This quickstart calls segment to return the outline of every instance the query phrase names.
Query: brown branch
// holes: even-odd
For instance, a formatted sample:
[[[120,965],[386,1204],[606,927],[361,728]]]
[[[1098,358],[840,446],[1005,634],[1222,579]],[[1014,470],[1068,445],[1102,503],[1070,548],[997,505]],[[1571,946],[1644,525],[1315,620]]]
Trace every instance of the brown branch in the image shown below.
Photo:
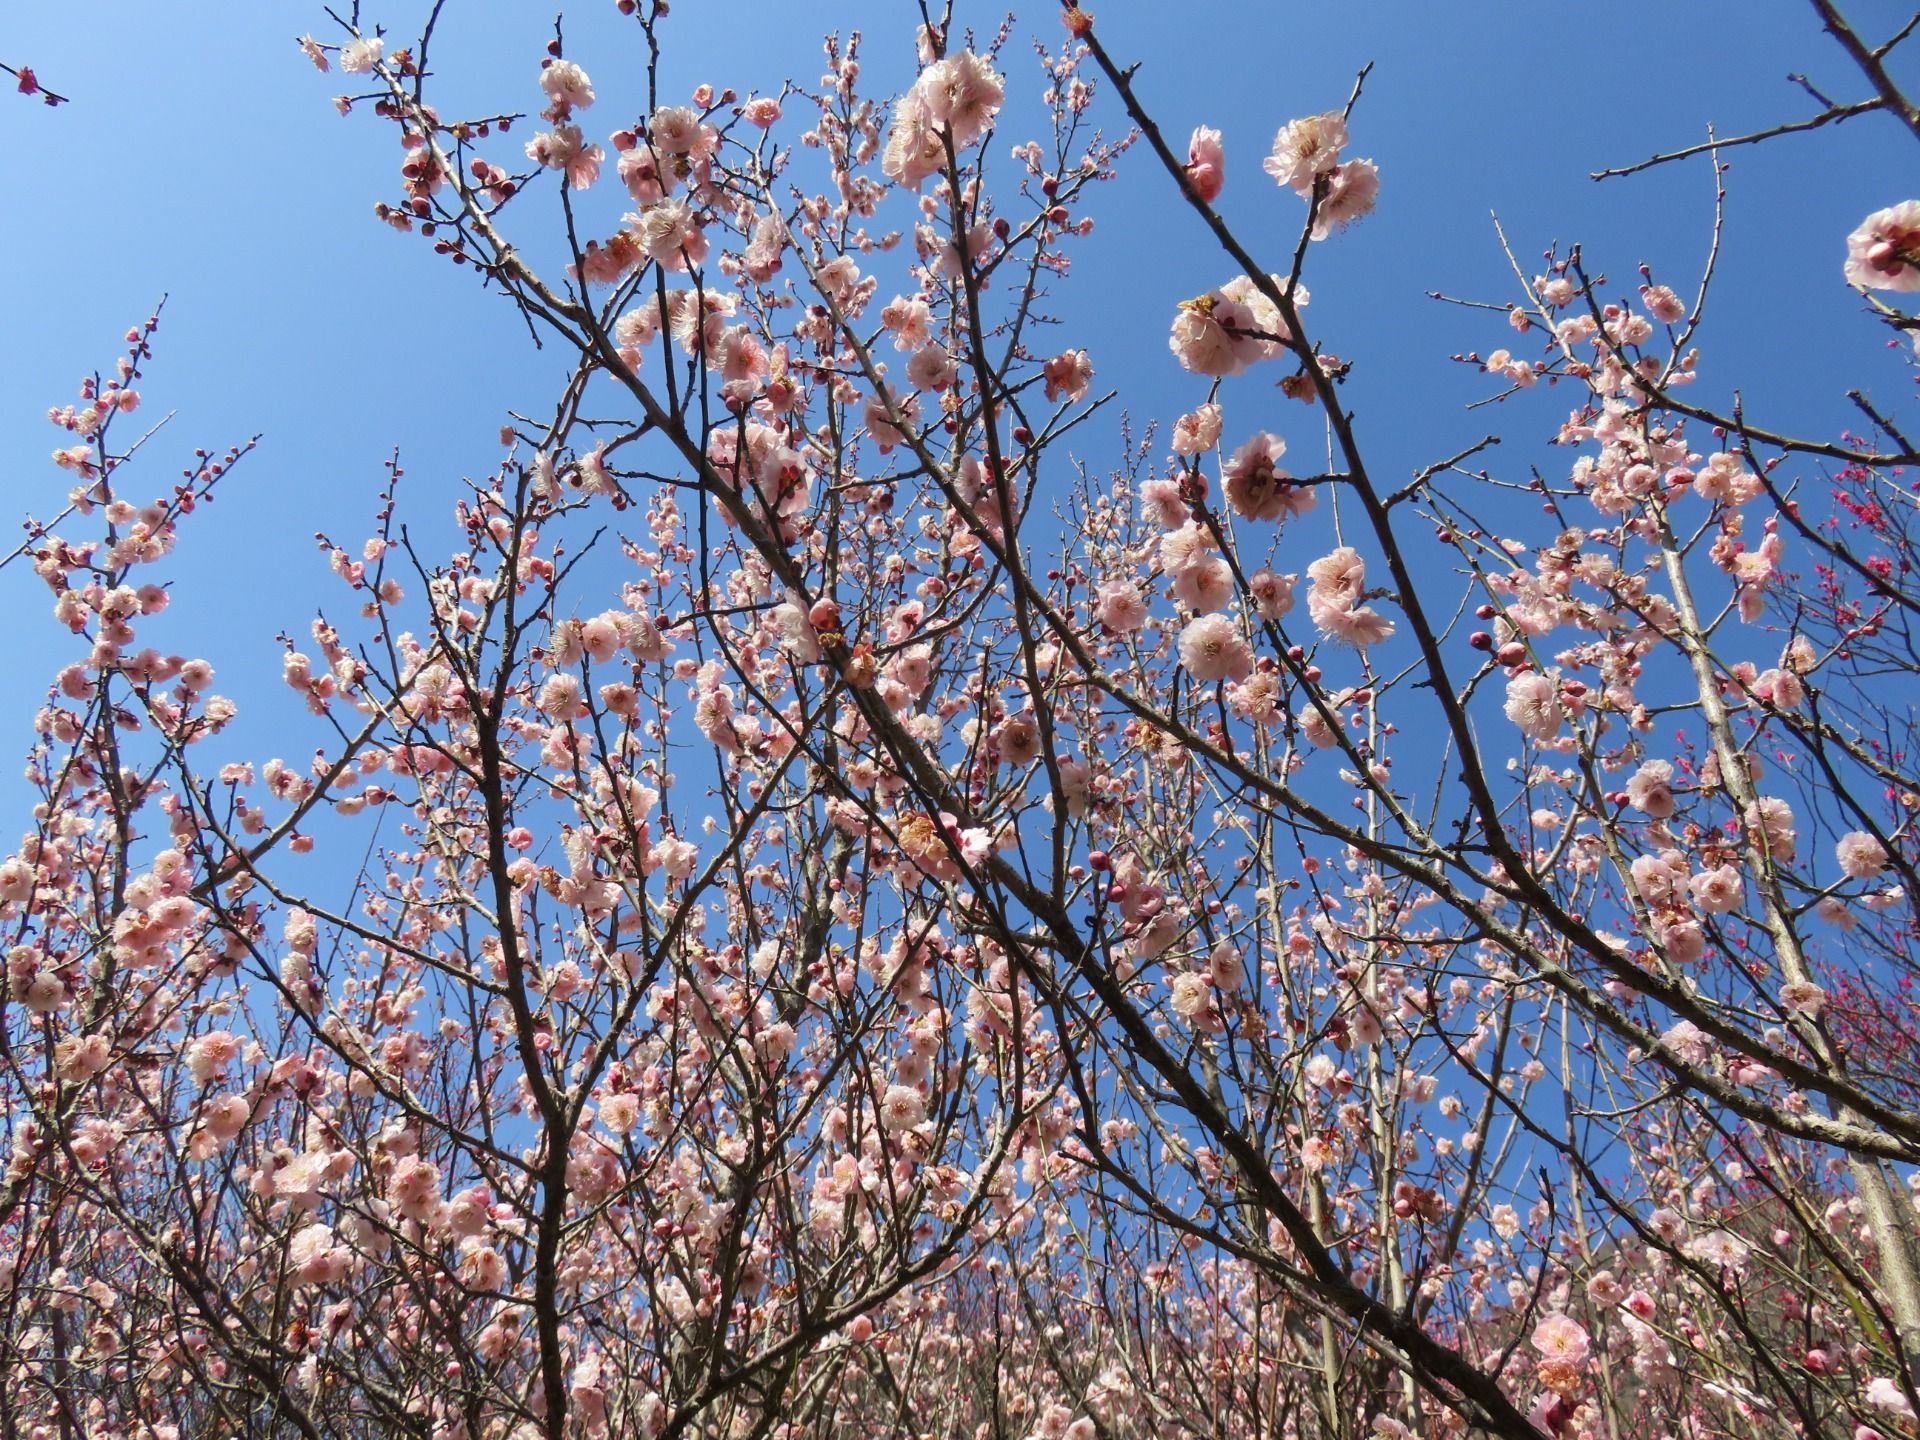
[[[1813,7],[1821,17],[1824,27],[1846,51],[1882,98],[1885,105],[1920,140],[1920,110],[1895,83],[1883,64],[1882,51],[1869,49],[1831,0],[1811,0]]]

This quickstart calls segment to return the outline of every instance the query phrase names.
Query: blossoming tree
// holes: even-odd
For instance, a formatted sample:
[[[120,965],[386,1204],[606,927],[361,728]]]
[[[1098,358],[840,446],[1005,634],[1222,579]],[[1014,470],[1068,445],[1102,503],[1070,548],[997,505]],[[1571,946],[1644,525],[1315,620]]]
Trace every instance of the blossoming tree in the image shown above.
[[[1280,124],[1259,174],[1247,136],[1163,133],[1083,8],[1042,46],[1044,123],[1004,161],[1012,24],[982,42],[924,8],[915,81],[889,102],[861,90],[860,40],[831,40],[818,90],[660,92],[665,3],[619,0],[644,64],[605,69],[556,38],[483,114],[444,114],[427,60],[441,8],[405,43],[359,12],[302,48],[405,143],[378,214],[507,298],[569,376],[501,429],[495,467],[459,498],[457,553],[421,554],[386,487],[369,538],[326,546],[353,618],[316,621],[282,668],[324,738],[311,763],[259,758],[206,660],[148,642],[175,537],[250,447],[195,456],[158,498],[133,464],[157,316],[55,416],[72,505],[22,546],[74,642],[38,722],[29,831],[0,868],[8,968],[0,1068],[11,1152],[0,1191],[0,1428],[22,1435],[854,1436],[1914,1434],[1920,1395],[1919,1113],[1906,992],[1913,948],[1913,443],[1862,395],[1860,434],[1804,438],[1690,400],[1713,274],[1619,291],[1570,248],[1462,314],[1502,336],[1476,364],[1511,407],[1558,394],[1557,452],[1508,474],[1480,443],[1402,478],[1378,472],[1308,309],[1307,271],[1380,193],[1362,103]],[[1107,472],[1075,464],[1108,422],[1090,348],[1044,346],[1043,285],[1090,236],[1100,181],[1122,160],[1152,167],[1218,246],[1222,283],[1170,311],[1167,414]],[[1920,200],[1874,213],[1848,241],[1844,275],[1896,332],[1920,277]],[[1873,113],[1920,136],[1920,112],[1889,69],[1913,25],[1876,44],[1813,0],[1867,96],[1728,147]],[[1262,184],[1296,229],[1269,253],[1214,207],[1228,184]],[[344,885],[314,879],[313,850],[370,857]],[[1279,387],[1257,403],[1222,382],[1252,371]]]

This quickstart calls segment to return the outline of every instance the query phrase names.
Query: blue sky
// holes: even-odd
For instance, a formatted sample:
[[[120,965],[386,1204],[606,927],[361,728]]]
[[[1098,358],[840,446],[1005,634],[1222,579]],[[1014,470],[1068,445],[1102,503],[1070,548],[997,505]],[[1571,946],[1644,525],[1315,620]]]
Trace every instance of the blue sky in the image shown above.
[[[291,42],[330,25],[319,5],[208,0],[178,8],[111,1],[93,6],[13,6],[0,23],[0,60],[29,64],[73,102],[56,110],[0,94],[0,253],[8,257],[7,345],[0,348],[0,437],[11,513],[56,511],[69,480],[45,458],[60,436],[43,418],[165,292],[170,298],[147,391],[151,412],[179,411],[145,470],[157,494],[188,447],[221,448],[258,431],[265,439],[167,566],[177,606],[156,640],[211,659],[243,709],[243,751],[300,755],[315,742],[285,738],[298,706],[278,684],[277,631],[303,635],[315,608],[343,598],[311,543],[316,529],[350,542],[368,533],[386,458],[397,447],[408,472],[401,510],[431,552],[464,476],[486,472],[505,409],[542,406],[559,372],[500,301],[371,216],[394,186],[391,127],[333,112],[342,77],[317,75]],[[1500,428],[1507,471],[1570,461],[1542,443],[1567,408],[1541,399],[1511,412],[1462,411],[1491,387],[1448,355],[1511,343],[1502,323],[1428,301],[1429,289],[1504,301],[1515,293],[1489,217],[1496,209],[1523,257],[1574,239],[1627,291],[1643,258],[1685,294],[1707,247],[1712,182],[1704,160],[1598,186],[1586,173],[1701,139],[1710,119],[1727,135],[1807,114],[1812,104],[1784,76],[1803,70],[1847,100],[1864,91],[1807,6],[1780,0],[1701,4],[1339,3],[1108,0],[1095,8],[1103,41],[1117,57],[1145,60],[1138,88],[1174,137],[1207,122],[1228,136],[1227,213],[1281,268],[1301,212],[1258,168],[1279,123],[1342,103],[1361,64],[1376,65],[1355,120],[1353,153],[1375,158],[1384,178],[1379,213],[1312,255],[1313,325],[1328,349],[1358,362],[1348,392],[1380,476],[1396,477]],[[1869,211],[1909,197],[1910,142],[1879,116],[1733,154],[1719,305],[1705,332],[1702,391],[1720,399],[1734,382],[1780,429],[1832,429],[1848,420],[1844,384],[1861,382],[1891,404],[1912,380],[1839,279],[1845,234]],[[1094,203],[1099,222],[1055,308],[1136,417],[1169,420],[1199,397],[1164,348],[1173,305],[1231,275],[1142,151]],[[912,73],[911,7],[902,0],[822,5],[684,0],[666,25],[668,90],[684,94],[700,79],[747,90],[818,77],[822,31],[863,27],[872,89],[894,89]],[[436,43],[435,66],[476,103],[536,107],[534,76],[552,7],[453,0]],[[48,596],[28,571],[0,572],[0,603],[24,609],[0,702],[0,738],[20,752],[44,682],[76,652],[46,617]],[[568,52],[601,77],[638,60],[610,2],[571,7]],[[1002,140],[1025,138],[1015,118],[1040,89],[1028,39],[1061,40],[1051,3],[1027,5],[1005,57],[1014,102]],[[1298,406],[1249,390],[1243,420],[1312,434]],[[1088,427],[1081,442],[1095,470],[1111,457],[1115,432]],[[422,5],[367,6],[409,35]],[[1858,20],[1875,36],[1892,9],[1860,4]],[[961,5],[962,14],[989,33],[1002,11]],[[1125,126],[1109,96],[1095,103],[1110,132]]]

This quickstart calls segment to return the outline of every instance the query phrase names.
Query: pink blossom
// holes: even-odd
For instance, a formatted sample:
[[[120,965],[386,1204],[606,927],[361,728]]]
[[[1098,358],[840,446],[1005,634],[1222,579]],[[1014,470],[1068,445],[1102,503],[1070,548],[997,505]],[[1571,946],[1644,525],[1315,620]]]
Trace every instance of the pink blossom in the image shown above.
[[[1189,182],[1196,195],[1204,202],[1210,204],[1218,197],[1224,185],[1224,150],[1220,131],[1203,126],[1195,129],[1190,140],[1186,170]]]
[[[692,872],[698,860],[698,848],[682,837],[665,836],[653,846],[651,858],[669,880],[678,881],[686,879]]]
[[[931,120],[949,127],[956,148],[968,145],[986,129],[1004,99],[1004,82],[985,59],[969,51],[961,51],[927,68],[915,87]]]
[[[775,607],[772,615],[781,632],[781,647],[804,663],[815,663],[822,657],[818,635],[805,610],[797,603],[789,601]]]
[[[1873,1377],[1867,1382],[1863,1397],[1866,1403],[1875,1408],[1910,1417],[1914,1413],[1912,1404],[1906,1393],[1895,1380],[1884,1377]]]
[[[1835,847],[1835,854],[1842,873],[1849,879],[1870,880],[1881,874],[1888,865],[1888,854],[1883,844],[1871,834],[1861,831],[1851,831],[1841,836]]]
[[[1643,285],[1641,289],[1643,300],[1653,318],[1665,324],[1677,323],[1686,317],[1686,305],[1670,287],[1663,285]]]
[[[1199,563],[1212,553],[1214,546],[1213,535],[1196,521],[1188,520],[1161,537],[1158,550],[1161,569],[1166,573],[1176,575]]]
[[[1758,839],[1771,859],[1780,862],[1792,861],[1796,848],[1795,817],[1789,804],[1778,796],[1764,796],[1749,805],[1743,813],[1743,821],[1751,838]]]
[[[1905,291],[1920,289],[1920,200],[1910,200],[1870,214],[1848,238],[1848,257],[1843,271],[1848,283],[1865,288]]]
[[[1184,368],[1196,373],[1219,376],[1242,373],[1249,365],[1282,352],[1291,334],[1278,307],[1244,274],[1204,295],[1182,302],[1177,311],[1168,344]],[[1295,287],[1291,300],[1297,307],[1308,302],[1304,287]],[[1284,277],[1269,277],[1270,282],[1284,292],[1286,284]]]
[[[1192,971],[1180,971],[1169,978],[1170,999],[1172,1010],[1184,1020],[1191,1022],[1210,1004],[1210,992],[1206,977]]]
[[[1253,658],[1251,649],[1230,620],[1221,615],[1205,615],[1187,624],[1181,633],[1178,646],[1181,665],[1198,681],[1244,680],[1251,673]]]
[[[917,88],[900,98],[895,105],[892,124],[882,156],[882,172],[901,185],[918,189],[927,178],[939,172],[945,161],[945,150],[939,133]]]
[[[1203,296],[1196,300],[1183,302],[1176,313],[1169,344],[1184,368],[1201,374],[1219,376],[1239,373],[1246,365],[1236,351],[1233,338],[1222,319],[1216,315],[1217,300],[1216,296]]]
[[[1370,159],[1357,159],[1341,165],[1328,179],[1326,192],[1317,209],[1312,234],[1313,240],[1325,239],[1335,228],[1343,228],[1373,211],[1379,191],[1378,169]]]
[[[696,112],[690,108],[682,106],[671,106],[657,109],[648,120],[646,131],[649,141],[663,153],[675,156],[685,156],[694,153],[703,143],[702,127]]]
[[[896,295],[880,312],[881,325],[893,334],[895,349],[904,352],[913,352],[925,347],[931,340],[931,311],[925,300],[917,296],[912,298]]]
[[[1234,597],[1234,583],[1231,568],[1225,559],[1217,555],[1208,554],[1199,556],[1175,573],[1171,588],[1174,599],[1196,613],[1209,613],[1225,609]]]
[[[1222,411],[1217,404],[1209,403],[1183,415],[1175,423],[1171,443],[1174,452],[1184,456],[1198,455],[1212,449],[1219,441],[1222,425]]]
[[[303,1228],[295,1234],[288,1247],[288,1262],[293,1269],[298,1283],[305,1285],[335,1284],[344,1279],[351,1268],[352,1255],[349,1250],[335,1244],[333,1231],[326,1224],[314,1223]]]
[[[1303,735],[1316,749],[1330,749],[1339,743],[1338,718],[1338,706],[1335,697],[1328,697],[1327,709],[1333,712],[1331,720],[1323,714],[1320,705],[1308,704],[1303,707],[1299,717]]]
[[[558,125],[551,131],[538,133],[524,147],[529,158],[543,167],[563,171],[572,189],[587,189],[598,177],[604,153],[600,146],[587,144],[578,125]]]
[[[244,1096],[226,1095],[212,1098],[202,1107],[201,1116],[208,1132],[221,1143],[232,1140],[245,1128],[251,1116],[251,1108]]]
[[[1396,632],[1393,623],[1371,607],[1314,607],[1310,591],[1309,610],[1313,621],[1331,638],[1354,647],[1364,649],[1390,638]]]
[[[1180,483],[1167,479],[1151,479],[1142,483],[1139,493],[1142,515],[1169,532],[1179,528],[1191,518],[1191,510],[1181,497]]]
[[[1280,704],[1281,686],[1278,677],[1273,673],[1256,671],[1247,681],[1230,685],[1226,692],[1227,703],[1232,713],[1269,729],[1281,723],[1283,714]]]
[[[1001,760],[1008,764],[1019,766],[1030,764],[1039,755],[1039,732],[1037,723],[1031,712],[1012,716],[994,730],[995,747]]]
[[[594,102],[595,94],[588,76],[578,65],[566,60],[554,60],[545,65],[540,75],[540,86],[558,111],[589,108]]]
[[[1263,430],[1241,445],[1227,462],[1222,473],[1225,498],[1237,514],[1250,519],[1274,521],[1294,517],[1312,508],[1314,500],[1311,490],[1289,484],[1290,475],[1275,464],[1286,448],[1283,439]]]
[[[1538,742],[1555,738],[1564,722],[1565,714],[1560,702],[1559,685],[1552,677],[1529,671],[1509,680],[1504,710],[1506,715],[1528,738]]]
[[[1689,965],[1699,960],[1705,951],[1705,934],[1698,925],[1690,921],[1679,921],[1667,926],[1662,933],[1661,940],[1670,961],[1676,965]]]
[[[55,1049],[56,1067],[61,1078],[73,1084],[82,1083],[105,1070],[112,1056],[112,1044],[107,1036],[99,1034],[68,1035],[57,1042]]]
[[[1783,1008],[1816,1020],[1824,1009],[1827,997],[1825,991],[1819,986],[1809,981],[1791,981],[1781,989],[1779,999]]]
[[[1097,594],[1096,611],[1101,624],[1114,634],[1125,634],[1138,630],[1144,625],[1147,615],[1147,604],[1138,587],[1127,581],[1114,581],[1102,586]]]
[[[886,397],[876,394],[866,399],[861,420],[883,455],[905,442],[910,430],[918,424],[919,396],[894,394],[890,415]]]
[[[1050,402],[1056,402],[1063,398],[1075,404],[1084,399],[1093,373],[1093,368],[1084,350],[1069,350],[1047,360],[1043,366],[1044,385],[1046,397]]]
[[[953,385],[958,375],[958,365],[951,355],[939,344],[929,344],[912,356],[908,363],[906,372],[909,383],[916,389],[930,391],[945,391]]]
[[[508,1276],[508,1267],[505,1259],[495,1247],[482,1245],[467,1250],[462,1259],[460,1269],[467,1284],[475,1290],[492,1291],[499,1289]]]
[[[1363,558],[1353,547],[1341,546],[1309,564],[1307,573],[1312,591],[1320,597],[1320,603],[1331,606],[1347,606],[1359,600],[1363,594],[1366,566]]]
[[[1692,876],[1689,885],[1695,903],[1704,913],[1721,914],[1734,910],[1744,895],[1744,881],[1737,869],[1731,865],[1723,865]]]
[[[625,312],[614,322],[613,333],[615,342],[626,349],[637,350],[651,343],[660,330],[660,311],[657,297],[651,297],[633,309]]]
[[[616,612],[607,612],[581,623],[580,630],[582,648],[595,663],[603,664],[609,662],[624,644],[621,628],[622,617]]]
[[[888,671],[891,677],[900,683],[909,696],[916,698],[925,692],[932,680],[933,649],[927,644],[917,644],[898,652],[889,664]]]
[[[217,1030],[204,1034],[193,1041],[186,1052],[189,1071],[198,1083],[205,1084],[212,1080],[232,1061],[238,1056],[240,1047],[238,1039],[229,1031]]]
[[[1248,588],[1258,614],[1264,619],[1278,619],[1289,613],[1294,606],[1294,589],[1298,576],[1294,574],[1280,575],[1267,568],[1263,568],[1248,577]]]
[[[1308,566],[1310,585],[1307,600],[1309,614],[1315,625],[1331,638],[1363,649],[1393,635],[1395,626],[1375,610],[1358,604],[1364,594],[1365,562],[1354,548],[1342,546]]]
[[[1780,709],[1793,710],[1800,708],[1805,699],[1805,690],[1799,676],[1790,670],[1771,668],[1757,675],[1752,685],[1753,694]]]
[[[604,1127],[615,1135],[624,1135],[630,1132],[639,1121],[639,1098],[629,1093],[607,1097],[599,1106],[598,1118]]]
[[[1230,995],[1239,991],[1246,982],[1246,966],[1240,950],[1231,942],[1222,941],[1213,948],[1208,957],[1208,976],[1216,991]]]
[[[1542,1318],[1530,1337],[1531,1343],[1545,1360],[1573,1366],[1583,1364],[1590,1354],[1590,1339],[1584,1327],[1567,1315],[1555,1314]]]
[[[864,308],[866,294],[871,292],[871,284],[863,286],[858,262],[851,256],[841,255],[819,266],[813,278],[819,290],[841,310],[851,314]]]
[[[551,719],[563,723],[574,718],[579,710],[581,698],[581,686],[578,678],[572,674],[561,673],[550,676],[544,684],[537,701],[538,708]]]
[[[345,73],[354,74],[367,73],[373,70],[380,60],[384,49],[384,41],[378,37],[359,37],[342,46],[339,55],[340,68]]]
[[[1738,505],[1744,504],[1757,497],[1761,489],[1758,479],[1745,468],[1739,456],[1731,452],[1715,452],[1694,474],[1692,485],[1694,493],[1704,499]]]
[[[623,617],[623,632],[628,651],[643,662],[657,662],[663,660],[674,647],[661,633],[658,625],[653,618],[641,612]]]
[[[643,205],[654,204],[665,198],[672,190],[674,184],[671,171],[662,171],[659,154],[651,143],[622,152],[617,163],[618,174],[634,200]]]
[[[1671,784],[1674,768],[1668,761],[1651,760],[1643,763],[1633,777],[1628,780],[1625,790],[1629,805],[1655,819],[1667,819],[1675,813],[1676,803]]]
[[[643,250],[657,263],[670,270],[685,270],[689,263],[700,264],[707,252],[707,244],[696,214],[680,200],[668,199],[641,212],[637,229],[637,239]]]
[[[779,215],[770,213],[761,217],[755,224],[748,244],[741,256],[742,266],[749,278],[760,284],[767,284],[782,267],[787,235],[784,223]]]
[[[1348,142],[1348,133],[1343,113],[1334,111],[1291,121],[1276,134],[1271,153],[1262,167],[1281,184],[1303,194],[1310,190],[1316,177],[1330,172],[1338,165],[1340,151]]]
[[[416,1156],[408,1155],[397,1163],[388,1181],[387,1195],[396,1212],[404,1218],[422,1220],[429,1218],[440,1202],[440,1177],[437,1167],[423,1161]]]
[[[881,1124],[886,1131],[897,1133],[915,1129],[925,1121],[927,1112],[926,1100],[919,1090],[909,1085],[893,1084],[885,1092],[880,1105]]]

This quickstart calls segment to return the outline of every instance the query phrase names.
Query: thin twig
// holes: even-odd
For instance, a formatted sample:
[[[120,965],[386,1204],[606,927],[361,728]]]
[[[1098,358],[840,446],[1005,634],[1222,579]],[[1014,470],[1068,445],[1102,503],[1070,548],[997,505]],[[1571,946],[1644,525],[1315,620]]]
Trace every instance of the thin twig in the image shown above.
[[[1657,154],[1634,164],[1592,172],[1590,177],[1596,181],[1629,175],[1666,163],[1725,148],[1753,144],[1788,134],[1810,131],[1863,114],[1888,108],[1888,101],[1881,96],[1849,105],[1837,106],[1806,120],[1786,123],[1748,134],[1717,141],[1711,137],[1706,141],[1674,151]]]
[[[1490,434],[1452,456],[1421,469],[1410,483],[1389,495],[1385,503],[1390,508],[1415,494],[1437,474],[1455,467],[1478,452],[1501,443],[1499,436]]]
[[[70,97],[50,90],[41,83],[31,66],[23,65],[17,69],[0,62],[0,71],[14,77],[17,82],[16,89],[20,94],[41,96],[45,104],[51,107],[70,102]]]

